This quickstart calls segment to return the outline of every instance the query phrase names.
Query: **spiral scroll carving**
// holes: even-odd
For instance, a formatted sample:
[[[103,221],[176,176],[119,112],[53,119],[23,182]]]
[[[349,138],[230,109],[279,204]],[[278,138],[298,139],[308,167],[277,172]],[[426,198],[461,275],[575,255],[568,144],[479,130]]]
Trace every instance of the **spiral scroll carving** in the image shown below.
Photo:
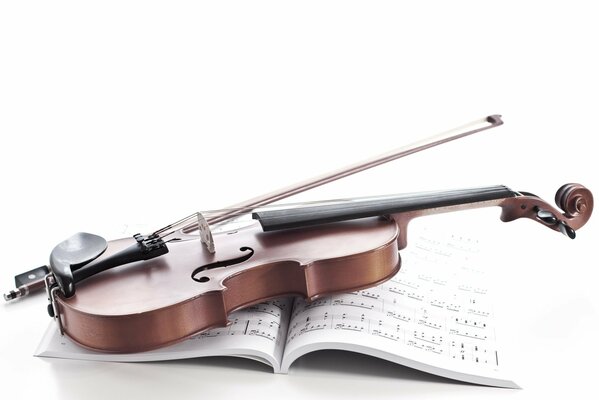
[[[558,207],[564,211],[564,214],[567,218],[582,219],[586,222],[593,210],[593,197],[591,192],[587,188],[580,184],[574,183],[564,184],[556,193],[555,200]]]

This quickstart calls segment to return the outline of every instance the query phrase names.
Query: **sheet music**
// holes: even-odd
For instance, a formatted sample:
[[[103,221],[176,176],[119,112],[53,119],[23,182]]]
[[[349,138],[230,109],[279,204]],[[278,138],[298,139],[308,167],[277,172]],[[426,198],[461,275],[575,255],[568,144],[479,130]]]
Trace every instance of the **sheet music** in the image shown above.
[[[216,328],[200,334],[190,340],[206,340],[210,338],[240,335],[257,336],[272,342],[275,346],[283,340],[281,336],[281,325],[285,323],[283,319],[288,317],[284,313],[289,311],[291,300],[288,298],[280,298],[251,306],[233,313],[229,316],[230,325],[226,327]]]
[[[518,387],[502,375],[498,345],[496,340],[493,309],[489,291],[485,284],[485,265],[479,257],[479,245],[476,240],[453,234],[442,236],[425,231],[418,237],[413,236],[407,250],[402,251],[402,268],[394,278],[374,288],[320,299],[309,304],[298,297],[294,303],[281,370],[286,371],[296,358],[310,351],[335,348],[366,353],[439,375],[493,385]]]
[[[272,366],[278,371],[284,346],[285,337],[288,327],[288,321],[292,298],[279,298],[242,309],[230,314],[229,318],[230,324],[225,327],[213,329],[192,337],[178,344],[147,352],[123,354],[101,353],[86,349],[78,345],[65,336],[60,335],[54,322],[50,325],[35,353],[36,356],[67,358],[102,361],[111,361],[134,362],[168,360],[200,357],[229,355],[255,359]]]
[[[359,352],[442,376],[482,384],[510,387],[518,387],[515,383],[505,377],[501,369],[501,358],[495,332],[495,320],[490,291],[486,285],[489,278],[484,271],[489,261],[479,255],[480,245],[476,240],[455,234],[433,232],[423,229],[419,235],[412,234],[408,248],[402,251],[402,268],[394,278],[376,287],[352,293],[321,298],[309,304],[299,298],[281,298],[256,305],[231,313],[228,327],[213,329],[174,345],[147,352],[127,354],[107,354],[84,349],[58,333],[55,323],[51,323],[35,354],[41,356],[104,361],[151,361],[227,355],[254,359],[272,366],[274,371],[285,373],[294,360],[306,353],[322,349],[338,349]]]

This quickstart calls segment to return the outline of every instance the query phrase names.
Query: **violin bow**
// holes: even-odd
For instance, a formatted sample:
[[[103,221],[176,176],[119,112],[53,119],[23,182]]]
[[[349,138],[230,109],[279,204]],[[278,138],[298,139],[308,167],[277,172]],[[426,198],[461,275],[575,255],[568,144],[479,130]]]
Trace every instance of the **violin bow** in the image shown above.
[[[368,159],[292,185],[242,202],[227,208],[215,212],[205,218],[198,212],[166,226],[145,237],[139,235],[141,242],[147,245],[153,245],[156,240],[160,241],[166,236],[180,229],[185,233],[199,230],[203,242],[211,253],[215,251],[209,226],[225,221],[247,213],[257,208],[342,178],[409,155],[492,128],[502,125],[501,115],[490,115],[450,130],[390,151]],[[30,293],[45,288],[45,278],[49,271],[48,266],[42,266],[15,276],[15,284],[16,288],[4,294],[4,299],[8,301],[31,294]]]
[[[476,120],[464,125],[413,143],[403,146],[382,154],[328,173],[292,185],[242,202],[217,212],[206,219],[209,224],[215,224],[249,212],[254,209],[334,181],[383,164],[442,144],[502,125],[501,115],[492,115]],[[198,229],[198,225],[194,223],[185,228],[185,233]]]

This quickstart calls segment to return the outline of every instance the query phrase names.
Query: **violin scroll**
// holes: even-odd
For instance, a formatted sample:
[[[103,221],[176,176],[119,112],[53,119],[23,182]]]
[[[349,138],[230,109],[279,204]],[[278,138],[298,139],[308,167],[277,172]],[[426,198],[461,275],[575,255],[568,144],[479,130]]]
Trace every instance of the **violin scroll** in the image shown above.
[[[586,224],[592,214],[594,201],[592,194],[589,189],[580,184],[574,183],[569,183],[560,187],[556,193],[555,198],[555,202],[561,211],[546,202],[537,196],[533,194],[525,192],[521,192],[522,196],[506,199],[501,206],[503,210],[501,216],[501,220],[505,222],[512,221],[519,218],[528,218],[536,221],[552,229],[560,232],[573,239],[576,235],[575,231]]]
[[[580,184],[571,183],[563,185],[556,193],[555,202],[563,211],[565,215],[569,218],[585,215],[586,216],[585,223],[588,219],[593,210],[593,197],[591,193],[587,188]]]

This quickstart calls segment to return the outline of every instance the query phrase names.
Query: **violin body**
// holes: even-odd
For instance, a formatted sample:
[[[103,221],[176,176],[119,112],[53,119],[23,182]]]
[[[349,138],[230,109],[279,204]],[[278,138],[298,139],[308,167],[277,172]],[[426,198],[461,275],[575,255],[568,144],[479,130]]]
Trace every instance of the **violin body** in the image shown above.
[[[398,245],[399,229],[394,221],[374,217],[302,229],[272,232],[263,232],[258,222],[238,230],[214,234],[214,240],[217,252],[211,255],[201,243],[198,236],[178,232],[176,240],[169,242],[170,252],[158,258],[117,267],[103,272],[79,283],[76,294],[68,299],[58,294],[56,300],[63,331],[80,345],[96,350],[111,352],[135,352],[149,350],[179,341],[210,328],[226,326],[228,314],[241,308],[280,296],[299,295],[311,300],[323,295],[357,290],[375,285],[392,277],[400,268]],[[135,242],[132,238],[110,241],[107,249],[94,263],[111,256]],[[226,261],[247,257],[247,260],[232,265]]]

